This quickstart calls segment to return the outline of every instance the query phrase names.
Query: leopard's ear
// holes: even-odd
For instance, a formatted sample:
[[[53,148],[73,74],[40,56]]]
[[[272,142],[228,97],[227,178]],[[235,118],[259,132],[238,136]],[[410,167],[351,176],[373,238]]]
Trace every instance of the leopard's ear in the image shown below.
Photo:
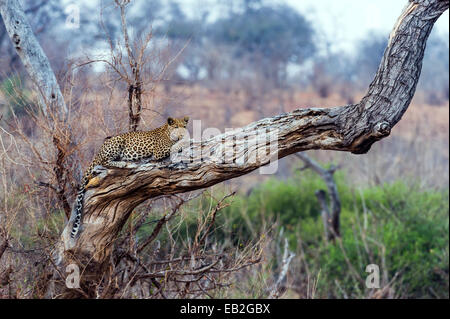
[[[173,125],[175,121],[174,120],[172,117],[168,117],[167,122],[169,125]]]
[[[189,118],[190,117],[186,116],[182,119],[186,122],[184,123],[188,123],[189,119]]]

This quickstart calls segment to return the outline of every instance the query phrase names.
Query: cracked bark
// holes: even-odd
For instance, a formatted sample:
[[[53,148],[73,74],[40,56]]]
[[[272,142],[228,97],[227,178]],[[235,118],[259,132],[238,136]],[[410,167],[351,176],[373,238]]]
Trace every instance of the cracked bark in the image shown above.
[[[361,155],[368,152],[372,144],[389,135],[392,127],[399,121],[411,102],[420,74],[426,41],[436,20],[449,6],[449,0],[417,0],[409,1],[394,27],[378,70],[366,94],[359,103],[339,107],[302,109],[258,121],[236,130],[202,141],[190,141],[190,146],[184,150],[186,161],[176,163],[168,161],[143,164],[130,163],[125,169],[105,168],[98,173],[100,184],[95,188],[87,190],[85,197],[84,214],[79,237],[74,240],[70,238],[71,219],[66,226],[54,252],[55,272],[53,284],[49,286],[48,296],[71,297],[86,296],[76,290],[67,289],[58,274],[65,274],[65,266],[71,263],[80,264],[82,273],[81,284],[85,292],[98,283],[107,267],[115,239],[134,208],[147,199],[205,188],[229,179],[243,175],[269,163],[274,156],[280,158],[301,151],[315,149],[346,151]],[[6,25],[14,24],[13,12],[5,7],[5,3],[11,5],[11,0],[0,0],[0,9]],[[277,149],[266,152],[270,138],[275,138],[278,145]],[[227,161],[221,160],[225,147],[235,145],[232,153],[227,155]],[[48,85],[44,80],[36,84],[43,90],[47,90]],[[27,53],[18,51],[23,61],[28,61]],[[31,65],[32,71],[39,73],[39,66]],[[266,131],[257,137],[253,134],[258,130]],[[24,41],[23,34],[17,33],[20,40]]]

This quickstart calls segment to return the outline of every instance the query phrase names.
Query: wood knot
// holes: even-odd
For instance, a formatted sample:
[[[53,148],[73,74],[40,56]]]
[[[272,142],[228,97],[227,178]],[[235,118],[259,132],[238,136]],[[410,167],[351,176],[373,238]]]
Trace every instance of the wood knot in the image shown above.
[[[20,36],[18,34],[14,33],[13,36],[12,41],[13,39],[13,43],[15,44],[16,49],[20,49],[20,46],[19,45],[21,41]]]
[[[98,176],[94,176],[96,177],[91,178],[85,187],[86,189],[90,188],[94,188],[99,186],[101,182],[101,178]]]
[[[91,175],[91,179],[90,177],[89,181],[85,187],[86,189],[98,187],[106,176],[108,172],[108,169],[100,165],[96,165],[92,170]]]
[[[389,135],[391,130],[391,127],[389,123],[384,121],[376,124],[373,128],[373,136],[379,138],[385,137]]]
[[[391,126],[387,121],[379,122],[373,126],[372,130],[363,135],[358,138],[352,143],[354,146],[351,152],[354,154],[362,154],[367,153],[370,149],[372,144],[377,141],[389,135],[391,130]]]

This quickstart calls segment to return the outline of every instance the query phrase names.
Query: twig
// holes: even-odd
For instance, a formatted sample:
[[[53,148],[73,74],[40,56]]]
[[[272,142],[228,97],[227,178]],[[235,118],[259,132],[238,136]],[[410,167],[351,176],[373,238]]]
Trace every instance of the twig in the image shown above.
[[[164,224],[168,222],[185,202],[183,198],[182,200],[180,200],[178,204],[173,207],[171,212],[170,213],[163,216],[159,221],[155,227],[152,233],[137,249],[137,253],[139,253],[156,238]]]
[[[287,238],[284,238],[285,243],[283,256],[281,266],[281,271],[277,280],[273,286],[270,293],[268,297],[270,299],[278,298],[280,294],[281,290],[282,283],[285,281],[289,267],[291,261],[294,256],[295,258],[295,254],[289,250],[289,247]]]

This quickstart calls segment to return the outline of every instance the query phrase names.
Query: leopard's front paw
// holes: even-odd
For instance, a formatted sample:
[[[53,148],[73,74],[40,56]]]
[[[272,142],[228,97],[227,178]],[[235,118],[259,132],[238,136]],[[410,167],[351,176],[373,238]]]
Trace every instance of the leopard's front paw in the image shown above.
[[[92,178],[91,178],[87,184],[85,188],[88,189],[88,188],[92,188],[96,187],[100,185],[101,179],[101,178],[97,176]]]
[[[100,165],[96,165],[93,169],[88,182],[85,187],[86,189],[95,187],[99,186],[100,183],[107,171],[107,167],[106,169],[105,167]]]

